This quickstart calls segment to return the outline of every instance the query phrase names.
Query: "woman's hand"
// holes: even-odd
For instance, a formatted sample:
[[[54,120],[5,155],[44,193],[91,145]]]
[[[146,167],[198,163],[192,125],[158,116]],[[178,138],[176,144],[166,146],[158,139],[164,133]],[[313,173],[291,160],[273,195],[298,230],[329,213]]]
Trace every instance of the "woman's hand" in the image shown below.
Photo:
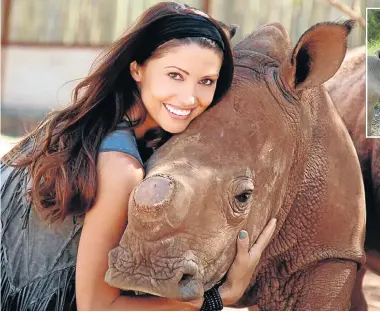
[[[260,259],[262,253],[267,246],[276,227],[276,219],[272,219],[267,225],[262,232],[254,245],[249,250],[249,239],[246,231],[241,231],[237,240],[237,253],[233,262],[227,274],[227,277],[225,281],[219,288],[219,292],[224,306],[231,305],[235,303],[243,296],[244,292],[248,286],[252,276]]]

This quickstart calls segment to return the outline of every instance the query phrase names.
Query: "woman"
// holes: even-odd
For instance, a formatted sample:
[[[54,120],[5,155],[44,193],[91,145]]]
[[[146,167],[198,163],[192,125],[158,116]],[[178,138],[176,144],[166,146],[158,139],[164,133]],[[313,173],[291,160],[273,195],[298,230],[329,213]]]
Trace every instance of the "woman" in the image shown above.
[[[226,93],[232,83],[233,65],[231,49],[225,32],[214,20],[186,6],[173,3],[161,3],[146,11],[134,27],[124,36],[112,45],[97,68],[75,88],[72,106],[50,114],[42,123],[3,158],[2,179],[2,308],[19,310],[74,309],[94,310],[164,310],[207,309],[216,300],[230,305],[239,299],[249,282],[249,278],[274,229],[274,222],[270,224],[252,251],[248,253],[248,239],[244,230],[238,242],[236,259],[219,291],[215,288],[201,299],[186,303],[156,297],[122,296],[119,291],[104,282],[109,251],[117,246],[127,223],[128,199],[133,188],[142,181],[144,175],[143,162],[155,147],[163,143],[172,134],[182,132],[194,118],[213,105]]]

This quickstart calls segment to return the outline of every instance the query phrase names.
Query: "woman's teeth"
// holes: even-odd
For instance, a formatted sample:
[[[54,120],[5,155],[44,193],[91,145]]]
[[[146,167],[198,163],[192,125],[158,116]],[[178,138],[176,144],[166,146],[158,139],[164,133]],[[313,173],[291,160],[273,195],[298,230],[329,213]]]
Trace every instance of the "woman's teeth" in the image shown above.
[[[190,114],[191,112],[191,110],[185,110],[174,108],[174,107],[170,105],[165,103],[166,104],[164,104],[167,109],[172,113],[179,116],[186,116]]]

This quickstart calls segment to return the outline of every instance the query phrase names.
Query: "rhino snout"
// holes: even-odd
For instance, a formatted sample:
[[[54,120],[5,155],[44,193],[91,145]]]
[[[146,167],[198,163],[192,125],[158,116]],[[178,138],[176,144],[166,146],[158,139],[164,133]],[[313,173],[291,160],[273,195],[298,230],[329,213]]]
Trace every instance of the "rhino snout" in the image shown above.
[[[142,181],[138,187],[134,195],[135,204],[138,206],[151,206],[164,205],[170,198],[173,192],[174,182],[168,178],[160,176],[155,176]]]
[[[147,238],[151,236],[156,239],[160,235],[172,234],[173,229],[177,229],[185,220],[189,211],[189,202],[191,195],[189,191],[189,187],[185,187],[182,183],[171,176],[167,175],[156,175],[147,178],[140,183],[133,192],[129,208],[129,225],[134,228],[143,236]]]
[[[162,258],[160,262],[147,264],[150,262],[146,260],[139,264],[135,264],[135,257],[133,257],[131,251],[124,249],[119,246],[110,252],[108,261],[109,267],[104,280],[110,285],[119,289],[136,291],[182,301],[190,301],[202,297],[204,293],[201,270],[195,260],[190,259],[184,255],[179,258]],[[168,268],[176,268],[173,270],[168,270]],[[190,251],[186,253],[191,255]]]

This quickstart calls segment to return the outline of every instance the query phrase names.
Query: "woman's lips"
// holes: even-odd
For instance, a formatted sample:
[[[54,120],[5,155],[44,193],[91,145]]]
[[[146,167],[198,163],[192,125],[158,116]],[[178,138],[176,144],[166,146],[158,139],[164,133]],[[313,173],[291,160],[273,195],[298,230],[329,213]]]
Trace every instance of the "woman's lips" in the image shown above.
[[[188,118],[190,115],[193,109],[181,109],[174,106],[170,104],[164,103],[163,103],[165,107],[169,114],[172,118],[184,120]]]

